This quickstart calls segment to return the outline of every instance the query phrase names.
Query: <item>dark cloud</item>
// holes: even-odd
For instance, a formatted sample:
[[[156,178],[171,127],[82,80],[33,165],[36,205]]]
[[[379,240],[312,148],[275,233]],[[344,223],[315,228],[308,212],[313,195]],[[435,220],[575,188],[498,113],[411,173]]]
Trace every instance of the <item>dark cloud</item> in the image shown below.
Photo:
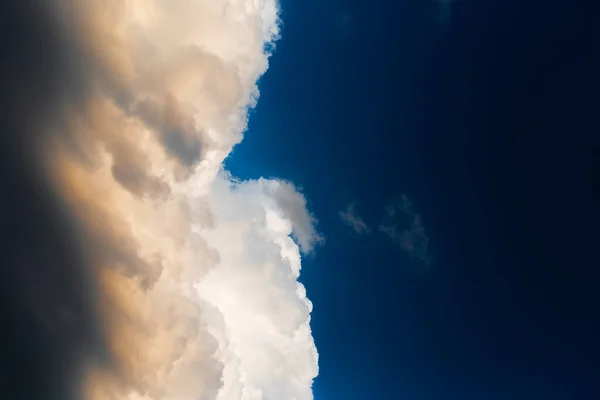
[[[170,190],[168,185],[156,177],[150,176],[147,171],[149,170],[149,162],[141,152],[135,150],[134,146],[128,146],[123,143],[111,146],[111,152],[113,156],[113,163],[111,170],[113,178],[123,187],[137,196],[141,197],[147,194],[157,198],[164,199],[169,196]]]
[[[78,380],[88,360],[105,360],[104,343],[95,309],[97,293],[88,256],[84,251],[84,235],[48,183],[40,159],[42,139],[51,132],[59,131],[63,128],[58,117],[63,111],[64,99],[68,98],[75,102],[85,97],[85,71],[80,66],[73,37],[59,19],[56,7],[59,2],[35,0],[4,1],[0,15],[0,76],[2,83],[0,94],[0,266],[0,398],[5,399],[29,399],[66,400],[78,398]]]
[[[190,135],[186,135],[183,130],[178,129],[176,126],[160,134],[161,143],[168,149],[170,153],[178,158],[187,166],[191,166],[195,164],[200,160],[201,148],[199,140]]]
[[[162,272],[162,261],[159,256],[150,261],[140,259],[138,246],[123,221],[104,207],[102,187],[94,193],[86,181],[101,164],[100,150],[110,156],[112,177],[124,188],[139,197],[149,196],[158,201],[170,195],[167,184],[151,174],[152,160],[137,148],[136,137],[130,137],[125,122],[134,102],[130,97],[124,80],[113,70],[111,49],[97,49],[95,40],[104,41],[103,31],[96,32],[86,18],[93,21],[94,13],[88,12],[86,3],[69,0],[24,0],[5,2],[0,13],[0,77],[3,83],[0,93],[0,247],[1,251],[0,304],[0,399],[76,400],[81,398],[82,378],[91,370],[119,374],[123,368],[121,356],[113,346],[115,340],[110,323],[128,325],[131,313],[121,312],[119,296],[107,292],[106,283],[98,275],[113,272],[124,280],[131,278],[142,291],[152,286]],[[155,132],[165,151],[180,163],[185,173],[202,158],[202,137],[174,99],[166,95],[161,101],[132,112],[146,127]],[[80,181],[70,183],[71,173]]]
[[[202,135],[195,131],[193,122],[186,120],[177,103],[171,96],[165,96],[164,104],[160,104],[149,100],[140,103],[134,109],[135,114],[139,116],[149,127],[153,129],[159,140],[170,155],[178,160],[186,167],[191,167],[201,160],[201,156],[202,144],[200,139]]]
[[[1,179],[4,190],[0,200],[1,216],[2,273],[0,280],[0,314],[2,329],[0,336],[0,375],[10,394],[6,399],[65,399],[76,398],[74,383],[88,360],[105,358],[103,340],[95,310],[96,290],[89,263],[83,250],[82,235],[50,188],[18,159],[4,155],[1,164]]]

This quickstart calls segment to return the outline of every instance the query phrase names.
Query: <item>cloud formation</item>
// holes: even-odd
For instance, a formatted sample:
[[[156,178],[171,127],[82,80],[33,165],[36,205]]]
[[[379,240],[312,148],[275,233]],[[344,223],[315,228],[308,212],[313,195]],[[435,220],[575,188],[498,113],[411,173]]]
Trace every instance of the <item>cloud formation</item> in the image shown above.
[[[353,229],[355,233],[360,234],[370,233],[371,229],[362,219],[356,212],[354,202],[347,205],[345,210],[339,212],[340,217],[345,224]]]
[[[75,268],[81,268],[97,292],[80,312],[90,315],[90,331],[81,334],[98,338],[80,353],[77,369],[84,376],[71,376],[73,398],[145,400],[215,399],[219,400],[312,399],[311,385],[318,372],[318,356],[310,330],[311,304],[299,279],[302,253],[309,253],[322,239],[302,193],[292,183],[271,179],[239,181],[223,169],[223,161],[246,130],[248,110],[258,101],[257,79],[267,70],[268,58],[279,35],[278,6],[275,0],[66,0],[48,0],[42,4],[59,52],[50,83],[31,77],[38,86],[52,85],[41,102],[31,89],[31,101],[15,101],[23,118],[14,125],[37,118],[26,130],[36,138],[27,158],[49,185],[76,230],[82,262],[71,256]],[[39,115],[51,104],[49,116]],[[77,327],[63,327],[62,335]],[[25,57],[22,64],[28,66],[32,60]]]
[[[433,257],[429,251],[429,238],[422,223],[420,215],[415,212],[413,208],[413,204],[404,194],[398,200],[389,205],[386,209],[386,214],[379,230],[391,238],[405,252],[412,258],[426,265],[433,263]]]
[[[438,9],[437,12],[438,13],[437,17],[440,22],[444,24],[449,23],[452,16],[452,8],[456,0],[435,0]]]

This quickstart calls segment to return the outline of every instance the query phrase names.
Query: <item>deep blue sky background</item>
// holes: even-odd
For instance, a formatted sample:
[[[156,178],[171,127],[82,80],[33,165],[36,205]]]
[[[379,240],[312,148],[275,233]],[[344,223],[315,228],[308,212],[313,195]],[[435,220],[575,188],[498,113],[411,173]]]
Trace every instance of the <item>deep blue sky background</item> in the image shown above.
[[[439,4],[426,0],[282,0],[284,30],[267,75],[260,81],[261,97],[244,140],[226,164],[239,177],[273,176],[291,180],[302,187],[328,241],[305,260],[302,279],[315,306],[312,325],[320,356],[320,375],[315,384],[315,399],[583,399],[600,398],[598,333],[600,300],[598,258],[600,128],[597,119],[599,89],[595,10],[576,1],[468,0],[454,2],[450,19],[441,20]],[[383,234],[377,232],[385,207],[403,192],[412,199],[424,222],[436,260],[428,269],[409,258]],[[342,223],[337,213],[351,202],[375,232],[359,237]]]

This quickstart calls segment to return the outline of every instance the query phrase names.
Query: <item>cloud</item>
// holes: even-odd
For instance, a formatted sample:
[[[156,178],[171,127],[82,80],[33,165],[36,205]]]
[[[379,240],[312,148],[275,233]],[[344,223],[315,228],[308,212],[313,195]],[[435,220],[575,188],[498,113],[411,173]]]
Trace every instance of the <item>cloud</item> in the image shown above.
[[[344,37],[350,35],[355,28],[356,18],[352,13],[347,10],[342,10],[335,13],[334,20],[336,32],[340,37]]]
[[[308,212],[305,198],[292,183],[284,181],[272,181],[261,179],[257,182],[262,186],[269,196],[272,196],[283,217],[292,223],[292,233],[297,240],[301,248],[305,253],[309,253],[314,249],[315,245],[322,243],[324,238],[315,228],[317,220],[313,215]]]
[[[81,227],[74,221],[55,189],[48,180],[39,157],[40,139],[48,139],[61,123],[57,117],[61,112],[61,99],[68,96],[76,102],[85,84],[68,60],[74,60],[73,37],[66,32],[58,16],[50,11],[52,4],[46,1],[24,0],[3,3],[0,17],[3,33],[0,37],[0,74],[3,83],[0,92],[0,180],[2,184],[0,200],[0,247],[1,251],[0,290],[0,399],[22,399],[73,400],[80,398],[72,386],[80,380],[82,370],[90,359],[104,365],[108,356],[96,302],[99,289],[88,254],[82,250],[86,245]]]
[[[437,12],[437,17],[440,23],[444,24],[449,23],[452,17],[452,9],[454,4],[457,0],[435,0],[438,9]]]
[[[350,203],[345,210],[339,212],[340,218],[342,219],[343,223],[352,228],[357,234],[361,234],[368,233],[371,231],[370,227],[363,221],[361,217],[356,214],[355,209],[355,205],[352,203]]]
[[[78,248],[52,257],[68,267],[63,274],[53,275],[57,285],[66,284],[77,289],[58,303],[37,304],[42,295],[27,303],[48,321],[41,327],[61,327],[48,340],[48,347],[57,354],[76,336],[78,345],[64,355],[70,362],[64,388],[43,398],[83,398],[93,400],[123,399],[134,400],[202,399],[209,400],[313,399],[311,385],[318,372],[318,355],[309,325],[312,306],[300,282],[301,257],[323,241],[303,194],[290,182],[273,179],[238,180],[223,169],[223,162],[246,130],[248,111],[258,100],[257,80],[268,68],[268,58],[279,35],[278,6],[275,0],[130,0],[47,0],[42,6],[49,29],[31,40],[25,28],[23,34],[31,43],[55,36],[56,55],[41,46],[2,72],[8,77],[19,76],[14,92],[24,98],[2,98],[17,115],[8,128],[15,130],[13,147],[30,146],[20,162],[36,171],[36,178],[47,185],[63,215],[40,205],[44,212],[60,219],[39,232],[63,237],[56,251],[74,242]],[[19,179],[29,179],[16,161],[7,168],[18,190]],[[23,263],[37,262],[55,271],[58,267],[41,257]],[[14,232],[30,232],[26,227],[34,214],[23,216],[24,227]],[[62,326],[56,322],[64,309],[68,316]],[[35,140],[21,140],[21,131]],[[72,224],[73,232],[60,228]],[[34,61],[49,70],[35,68]],[[32,72],[46,74],[41,79]]]
[[[426,265],[433,263],[433,257],[429,251],[429,238],[422,223],[420,215],[415,212],[413,208],[413,203],[403,194],[399,200],[391,204],[386,208],[384,220],[380,226],[380,231],[388,236],[405,252],[413,259],[417,260]]]

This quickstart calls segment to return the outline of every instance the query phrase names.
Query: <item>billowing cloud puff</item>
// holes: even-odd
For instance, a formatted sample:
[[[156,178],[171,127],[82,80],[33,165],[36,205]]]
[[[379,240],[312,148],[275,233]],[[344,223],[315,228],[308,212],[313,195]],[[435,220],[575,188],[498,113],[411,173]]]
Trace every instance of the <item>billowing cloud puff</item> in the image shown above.
[[[70,0],[61,2],[48,1],[61,26],[68,46],[63,86],[51,124],[44,125],[40,147],[47,176],[81,230],[81,239],[91,273],[99,286],[95,307],[103,334],[106,357],[88,357],[81,389],[87,399],[173,400],[210,399],[227,400],[312,399],[311,383],[318,373],[318,357],[309,325],[312,306],[299,282],[301,253],[311,251],[322,239],[302,194],[290,182],[262,179],[239,182],[223,169],[223,161],[246,130],[247,112],[258,100],[257,80],[267,69],[270,52],[279,34],[277,1],[273,0]]]

